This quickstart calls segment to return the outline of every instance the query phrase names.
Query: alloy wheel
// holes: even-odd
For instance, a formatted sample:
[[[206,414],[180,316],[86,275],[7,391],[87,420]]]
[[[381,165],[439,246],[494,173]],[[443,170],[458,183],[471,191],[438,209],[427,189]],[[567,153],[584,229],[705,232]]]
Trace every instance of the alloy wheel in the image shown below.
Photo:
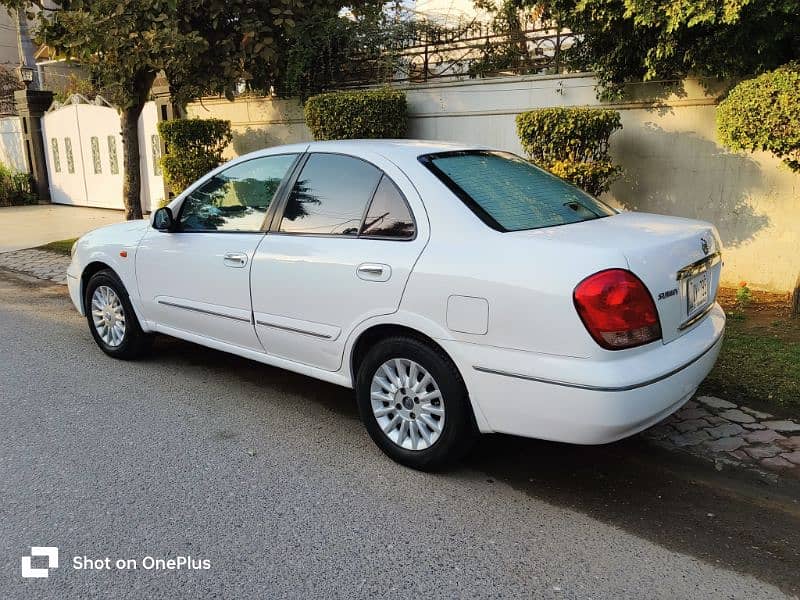
[[[382,364],[373,376],[370,393],[372,411],[383,433],[395,444],[405,449],[415,451],[424,450],[434,445],[441,435],[445,422],[445,405],[438,384],[427,370],[415,361],[402,358],[393,358]]]
[[[96,288],[92,296],[91,305],[92,320],[97,333],[104,343],[110,347],[118,347],[124,339],[126,328],[126,321],[124,309],[117,293],[109,286],[101,285]]]

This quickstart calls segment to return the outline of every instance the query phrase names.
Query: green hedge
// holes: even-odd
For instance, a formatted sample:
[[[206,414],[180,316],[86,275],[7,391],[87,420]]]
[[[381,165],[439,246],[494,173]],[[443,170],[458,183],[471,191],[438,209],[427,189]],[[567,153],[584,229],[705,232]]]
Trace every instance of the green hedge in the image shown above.
[[[407,130],[407,106],[404,92],[387,88],[378,90],[350,91],[319,94],[308,99],[305,105],[305,120],[315,140],[382,138],[403,138]]]
[[[232,138],[230,121],[218,119],[180,119],[158,122],[158,129],[167,149],[160,161],[166,181],[175,193],[179,193],[193,182],[222,163],[222,154]]]
[[[562,178],[573,183],[596,196],[608,190],[611,184],[621,173],[621,167],[613,163],[609,154],[609,139],[612,133],[622,128],[619,112],[613,110],[575,107],[556,107],[529,111],[518,115],[516,120],[518,136],[524,149],[535,163]]]
[[[790,63],[784,66],[755,78],[741,82],[731,90],[726,99],[720,103],[717,113],[718,134],[723,144],[734,150],[767,151],[782,159],[793,171],[800,171],[800,63]]]
[[[9,206],[35,204],[38,200],[37,194],[33,192],[31,176],[27,173],[21,172],[17,172],[0,162],[0,206]]]

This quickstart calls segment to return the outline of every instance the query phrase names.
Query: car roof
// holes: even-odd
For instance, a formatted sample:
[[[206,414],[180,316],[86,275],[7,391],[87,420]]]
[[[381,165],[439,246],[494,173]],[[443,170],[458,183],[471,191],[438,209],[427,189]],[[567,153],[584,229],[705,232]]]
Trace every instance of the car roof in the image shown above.
[[[476,149],[477,147],[455,142],[447,142],[431,140],[411,139],[355,139],[353,140],[343,140],[312,142],[309,147],[309,151],[330,151],[350,149],[362,149],[390,156],[402,155],[415,158],[421,155],[440,152]]]
[[[461,143],[414,139],[353,139],[347,140],[318,141],[270,147],[238,157],[237,161],[264,155],[287,152],[339,152],[358,156],[359,151],[379,154],[391,159],[397,158],[414,160],[419,156],[432,153],[464,150],[483,149],[489,148],[473,145],[466,145]]]

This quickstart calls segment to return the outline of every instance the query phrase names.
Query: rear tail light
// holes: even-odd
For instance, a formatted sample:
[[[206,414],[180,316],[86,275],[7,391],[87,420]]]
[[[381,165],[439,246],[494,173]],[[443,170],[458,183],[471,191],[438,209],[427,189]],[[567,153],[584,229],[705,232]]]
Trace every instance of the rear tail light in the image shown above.
[[[652,297],[643,283],[632,272],[622,269],[609,269],[592,275],[581,282],[574,290],[573,297],[577,311],[588,331],[598,344],[604,348],[614,350],[629,348],[645,344],[661,338],[661,328],[657,312]]]

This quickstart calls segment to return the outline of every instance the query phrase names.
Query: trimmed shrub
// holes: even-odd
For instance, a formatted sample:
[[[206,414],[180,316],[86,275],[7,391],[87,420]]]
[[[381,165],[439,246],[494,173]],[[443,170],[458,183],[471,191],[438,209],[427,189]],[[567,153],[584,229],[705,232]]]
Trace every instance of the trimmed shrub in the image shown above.
[[[313,96],[305,102],[305,120],[315,140],[383,138],[401,138],[405,136],[407,128],[407,109],[405,92],[386,88],[378,90],[364,90],[326,93]]]
[[[223,152],[232,139],[231,126],[230,121],[218,119],[180,119],[158,122],[158,131],[166,146],[166,151],[160,160],[165,179],[174,193],[179,193],[189,185],[208,172],[221,164]]]
[[[722,143],[733,150],[767,151],[779,158],[792,170],[800,172],[800,63],[794,62],[760,76],[739,83],[720,104],[717,111],[718,134]]]
[[[609,154],[609,139],[612,133],[622,128],[619,112],[613,110],[575,107],[558,107],[534,110],[519,114],[516,119],[518,136],[525,151],[536,164],[596,196],[608,190],[611,184],[622,172],[621,167],[613,163]]]
[[[27,173],[14,171],[4,164],[0,163],[0,206],[9,206],[35,204],[38,200],[37,194],[33,192],[31,175]]]

